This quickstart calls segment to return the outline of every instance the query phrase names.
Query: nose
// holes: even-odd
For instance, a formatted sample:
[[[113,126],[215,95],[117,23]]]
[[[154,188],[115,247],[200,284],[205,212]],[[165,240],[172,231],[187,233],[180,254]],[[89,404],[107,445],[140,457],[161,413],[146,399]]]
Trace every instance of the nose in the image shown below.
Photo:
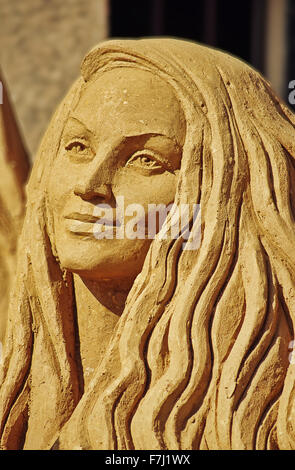
[[[90,201],[96,198],[101,198],[106,201],[108,201],[111,199],[112,195],[111,185],[109,184],[101,184],[96,186],[95,184],[80,183],[78,184],[77,184],[74,190],[74,194],[81,197],[83,199],[87,201]]]
[[[114,174],[113,154],[112,147],[106,146],[108,147],[102,146],[90,164],[86,164],[81,172],[81,176],[74,188],[74,194],[82,198],[83,200],[95,202],[99,199],[103,201],[109,202],[113,200],[112,185],[111,185]]]

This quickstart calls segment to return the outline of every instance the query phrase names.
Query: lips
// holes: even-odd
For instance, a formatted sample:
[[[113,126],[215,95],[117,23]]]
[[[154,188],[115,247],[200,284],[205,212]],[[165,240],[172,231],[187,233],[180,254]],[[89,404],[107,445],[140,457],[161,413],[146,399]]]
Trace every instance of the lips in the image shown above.
[[[84,213],[78,213],[74,212],[65,216],[65,219],[73,220],[78,222],[92,224],[98,223],[102,225],[113,227],[117,227],[121,225],[120,221],[115,219],[115,216],[113,219],[109,219],[102,217],[98,217],[90,214]]]
[[[95,216],[88,214],[76,213],[72,213],[66,216],[65,215],[65,219],[81,221],[82,222],[94,223],[97,221],[97,217],[93,217]]]
[[[81,235],[93,235],[97,232],[96,227],[99,226],[105,230],[97,230],[100,232],[104,232],[118,228],[121,224],[118,220],[114,219],[107,219],[103,217],[97,217],[92,214],[85,213],[79,212],[74,212],[65,216],[65,218],[68,222],[67,224],[70,232]]]

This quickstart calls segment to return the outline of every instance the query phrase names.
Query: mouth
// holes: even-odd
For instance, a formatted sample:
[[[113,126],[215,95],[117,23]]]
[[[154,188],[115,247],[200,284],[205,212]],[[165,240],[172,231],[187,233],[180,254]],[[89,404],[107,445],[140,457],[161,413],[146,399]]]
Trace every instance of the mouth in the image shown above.
[[[67,221],[68,230],[73,233],[79,235],[89,236],[90,235],[94,236],[98,232],[102,233],[112,231],[119,228],[121,224],[119,221],[114,218],[113,220],[100,217],[95,217],[94,215],[83,213],[74,213],[69,214],[64,217]]]
[[[74,221],[82,223],[93,224],[99,224],[111,227],[118,227],[122,224],[121,223],[118,219],[114,218],[113,219],[109,219],[102,217],[97,217],[93,215],[84,213],[78,213],[74,212],[65,216],[65,219]]]

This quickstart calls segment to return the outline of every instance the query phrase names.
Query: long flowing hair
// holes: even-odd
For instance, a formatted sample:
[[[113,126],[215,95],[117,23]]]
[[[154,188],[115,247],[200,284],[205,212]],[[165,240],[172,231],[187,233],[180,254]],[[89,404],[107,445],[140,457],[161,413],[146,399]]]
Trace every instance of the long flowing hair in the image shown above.
[[[245,63],[223,52],[180,40],[163,38],[104,42],[88,53],[81,66],[82,74],[58,109],[44,137],[29,183],[27,212],[19,247],[17,275],[14,293],[11,299],[0,395],[1,442],[4,449],[22,448],[25,442],[35,442],[30,436],[38,434],[40,448],[121,449],[295,449],[294,365],[289,360],[295,313],[295,139],[295,117],[277,97],[266,80]],[[142,270],[135,281],[107,349],[87,389],[81,391],[76,361],[76,339],[75,296],[71,272],[62,272],[56,256],[46,193],[51,164],[57,153],[63,126],[71,109],[76,105],[84,87],[100,73],[117,67],[134,67],[153,72],[172,86],[185,114],[187,127],[175,204],[194,203],[201,205],[201,246],[195,251],[184,250],[182,237],[166,240],[156,236],[151,245]]]

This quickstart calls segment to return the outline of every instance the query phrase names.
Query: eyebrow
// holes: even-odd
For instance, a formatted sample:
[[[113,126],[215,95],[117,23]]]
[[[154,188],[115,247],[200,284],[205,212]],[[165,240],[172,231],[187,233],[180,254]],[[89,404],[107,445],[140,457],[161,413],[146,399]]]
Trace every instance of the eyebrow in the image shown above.
[[[140,137],[144,137],[148,138],[155,137],[163,137],[169,140],[170,141],[178,148],[180,147],[178,143],[172,138],[164,134],[152,132],[142,132],[144,133],[135,134],[131,134],[122,136],[122,138],[121,142],[122,142],[126,139]],[[93,131],[92,131],[81,121],[77,118],[72,116],[70,116],[65,126],[66,128],[67,123],[71,120],[75,121],[79,125],[86,131],[91,134],[95,135]]]
[[[77,118],[73,116],[69,116],[69,117],[66,123],[65,128],[69,122],[70,121],[75,121],[75,123],[82,127],[83,127],[84,130],[93,135],[94,135],[93,131],[92,131],[89,129],[87,127],[84,123]]]
[[[129,135],[125,135],[118,139],[115,146],[118,149],[123,144],[127,142],[133,138],[141,138],[147,141],[153,137],[162,137],[170,141],[173,145],[177,153],[181,152],[181,148],[177,142],[173,138],[169,137],[164,134],[152,133],[141,133],[143,134]],[[181,162],[168,159],[161,151],[157,151],[158,155],[160,159],[168,171],[174,171],[178,169]],[[75,118],[69,118],[76,121],[84,130],[88,132],[94,137],[94,133],[88,129],[82,122]],[[65,138],[67,139],[71,137],[64,131],[63,140],[65,143]],[[76,136],[78,138],[82,138],[77,135]],[[150,149],[152,152],[153,150],[151,147]]]
[[[152,132],[151,133],[143,132],[144,133],[137,134],[123,135],[117,143],[117,147],[121,145],[126,141],[133,138],[142,138],[148,140],[153,137],[162,137],[168,140],[172,143],[175,148],[177,152],[181,151],[181,147],[176,140],[164,134]],[[88,128],[84,123],[77,118],[73,116],[69,116],[68,120],[65,127],[69,121],[73,121],[77,124],[82,128],[84,132],[88,133],[90,136],[95,137],[95,133]],[[174,166],[164,155],[160,153],[161,159],[171,170]],[[65,133],[65,129],[64,131],[63,135]]]

